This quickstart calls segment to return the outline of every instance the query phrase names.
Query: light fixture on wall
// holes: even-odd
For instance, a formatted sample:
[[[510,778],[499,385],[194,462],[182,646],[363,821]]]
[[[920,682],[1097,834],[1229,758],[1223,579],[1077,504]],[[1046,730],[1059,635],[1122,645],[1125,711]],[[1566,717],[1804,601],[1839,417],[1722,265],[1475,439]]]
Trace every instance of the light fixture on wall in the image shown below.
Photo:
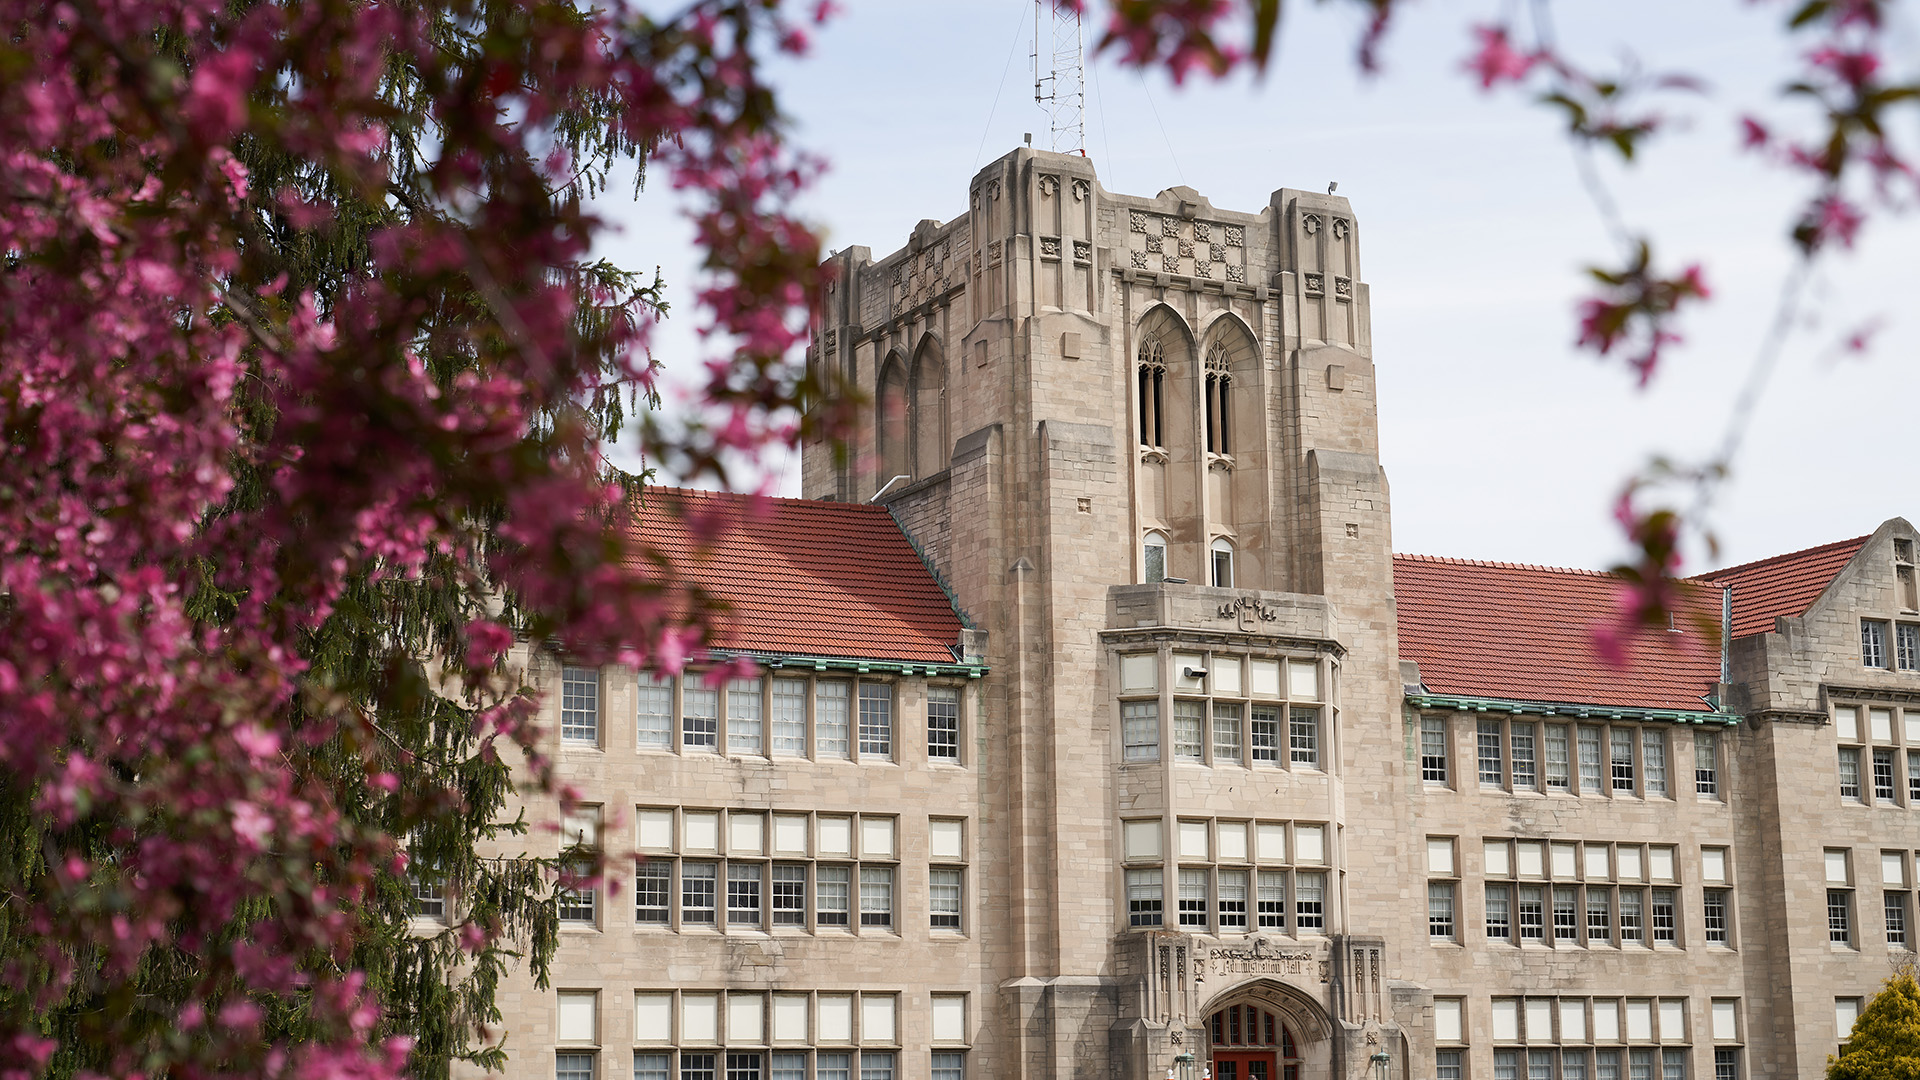
[[[1195,1061],[1194,1055],[1189,1052],[1183,1052],[1175,1057],[1168,1070],[1167,1076],[1168,1080],[1193,1080],[1193,1073]]]
[[[1390,1060],[1390,1054],[1383,1048],[1371,1056],[1370,1061],[1373,1067],[1376,1080],[1388,1080]]]

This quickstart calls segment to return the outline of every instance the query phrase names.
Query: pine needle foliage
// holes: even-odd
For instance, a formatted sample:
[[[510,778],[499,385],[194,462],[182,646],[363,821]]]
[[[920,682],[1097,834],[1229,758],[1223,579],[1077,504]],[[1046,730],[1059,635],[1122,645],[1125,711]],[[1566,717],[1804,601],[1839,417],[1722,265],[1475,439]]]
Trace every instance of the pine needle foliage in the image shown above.
[[[1904,970],[1890,978],[1856,1021],[1840,1055],[1828,1057],[1827,1080],[1920,1080],[1920,986],[1911,970]]]

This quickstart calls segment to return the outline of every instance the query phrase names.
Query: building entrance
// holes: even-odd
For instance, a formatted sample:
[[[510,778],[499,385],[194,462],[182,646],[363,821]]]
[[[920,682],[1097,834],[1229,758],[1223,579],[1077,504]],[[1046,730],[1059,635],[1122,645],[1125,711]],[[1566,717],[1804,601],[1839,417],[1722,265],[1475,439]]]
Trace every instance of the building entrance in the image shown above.
[[[1274,1013],[1254,1005],[1230,1005],[1214,1013],[1209,1020],[1213,1080],[1300,1080],[1300,1057],[1294,1035]]]

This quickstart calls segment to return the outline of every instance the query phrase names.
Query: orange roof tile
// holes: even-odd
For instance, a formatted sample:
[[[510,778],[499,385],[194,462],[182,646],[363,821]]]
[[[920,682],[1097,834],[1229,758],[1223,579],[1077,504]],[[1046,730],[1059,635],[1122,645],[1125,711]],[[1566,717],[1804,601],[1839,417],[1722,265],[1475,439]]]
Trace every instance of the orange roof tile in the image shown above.
[[[1803,615],[1822,594],[1835,577],[1870,538],[1865,536],[1747,563],[1700,575],[1700,580],[1733,587],[1733,636],[1740,637],[1773,631],[1777,616],[1797,617]]]
[[[669,560],[680,575],[732,609],[717,617],[718,638],[727,648],[760,653],[928,663],[954,663],[962,626],[951,600],[885,508],[867,505],[751,496],[672,488],[647,488],[635,527],[644,532],[647,545]]]
[[[1707,711],[1703,696],[1712,690],[1720,675],[1719,643],[1687,630],[1636,636],[1628,650],[1626,667],[1615,670],[1596,657],[1591,629],[1612,619],[1620,581],[1610,574],[1425,556],[1396,555],[1394,565],[1401,657],[1418,662],[1422,682],[1435,694],[1616,707]],[[1719,590],[1685,589],[1684,604],[1718,623]]]

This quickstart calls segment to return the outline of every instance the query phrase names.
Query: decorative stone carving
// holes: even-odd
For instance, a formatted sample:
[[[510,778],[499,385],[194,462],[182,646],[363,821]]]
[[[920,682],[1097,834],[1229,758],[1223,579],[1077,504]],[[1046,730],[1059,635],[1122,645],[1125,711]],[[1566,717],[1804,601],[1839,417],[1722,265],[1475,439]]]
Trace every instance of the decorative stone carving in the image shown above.
[[[1213,262],[1224,262],[1226,258],[1226,250],[1224,246],[1218,243],[1209,245],[1209,259]]]
[[[1194,257],[1194,242],[1182,239],[1178,241],[1178,252],[1181,257],[1186,258]]]
[[[1242,947],[1213,946],[1205,949],[1195,958],[1196,978],[1204,964],[1220,975],[1308,975],[1316,963],[1315,953],[1309,950],[1281,948],[1263,936],[1253,938],[1249,945]]]
[[[1304,290],[1308,296],[1324,296],[1324,275],[1316,272],[1308,272],[1303,275]]]
[[[835,350],[837,346],[837,330],[829,329],[825,335],[825,348],[829,351]]]
[[[1335,295],[1338,300],[1351,300],[1353,295],[1353,284],[1351,278],[1337,275],[1334,280],[1335,284]]]
[[[997,178],[988,180],[984,188],[986,197],[989,202],[999,200],[1001,187],[1000,182]]]
[[[1198,277],[1208,279],[1213,278],[1213,264],[1203,260],[1196,260],[1194,267],[1194,274]]]
[[[1266,605],[1263,599],[1256,596],[1243,596],[1231,601],[1220,604],[1217,611],[1217,618],[1244,621],[1255,619],[1264,622],[1278,621],[1278,613]]]
[[[1167,456],[1164,452],[1156,450],[1148,450],[1141,453],[1140,460],[1142,464],[1166,464],[1168,460]]]
[[[1350,228],[1350,221],[1340,218],[1334,218],[1332,222],[1332,231],[1333,235],[1336,240],[1345,240],[1349,234]]]
[[[1057,175],[1049,174],[1040,174],[1038,181],[1038,187],[1043,197],[1050,198],[1057,194],[1060,187],[1060,180]]]
[[[1193,239],[1197,242],[1210,242],[1212,238],[1212,226],[1205,222],[1195,222],[1193,226]]]
[[[1226,238],[1226,245],[1230,247],[1239,247],[1244,246],[1244,226],[1229,225],[1225,228]]]
[[[1161,253],[1163,249],[1163,242],[1161,238],[1157,236],[1149,236],[1145,239],[1146,251],[1150,253]]]
[[[1181,235],[1181,224],[1178,219],[1168,217],[1162,219],[1162,235],[1170,237],[1177,237]]]
[[[1147,215],[1140,211],[1134,210],[1129,212],[1129,219],[1130,231],[1137,233],[1148,233],[1148,226]]]
[[[1145,269],[1149,268],[1149,257],[1147,252],[1141,251],[1136,251],[1131,253],[1132,266],[1137,269]]]
[[[989,242],[987,249],[987,260],[989,265],[997,266],[1000,262],[1001,254],[1001,246],[1002,242],[998,240],[994,240]]]
[[[1092,246],[1090,241],[1076,240],[1073,243],[1073,257],[1076,262],[1090,262],[1092,255]]]
[[[1319,215],[1313,214],[1305,214],[1302,219],[1302,230],[1309,235],[1316,235],[1322,226],[1322,221]]]
[[[1075,201],[1084,201],[1090,194],[1091,188],[1089,182],[1082,178],[1074,178],[1071,183],[1071,191]]]
[[[1163,267],[1166,272],[1178,273],[1181,268],[1181,261],[1178,255],[1172,254],[1163,254]]]
[[[1040,237],[1040,253],[1043,259],[1058,260],[1061,256],[1060,237]]]
[[[1226,279],[1231,282],[1240,283],[1245,284],[1245,271],[1243,267],[1232,264],[1225,264]]]

